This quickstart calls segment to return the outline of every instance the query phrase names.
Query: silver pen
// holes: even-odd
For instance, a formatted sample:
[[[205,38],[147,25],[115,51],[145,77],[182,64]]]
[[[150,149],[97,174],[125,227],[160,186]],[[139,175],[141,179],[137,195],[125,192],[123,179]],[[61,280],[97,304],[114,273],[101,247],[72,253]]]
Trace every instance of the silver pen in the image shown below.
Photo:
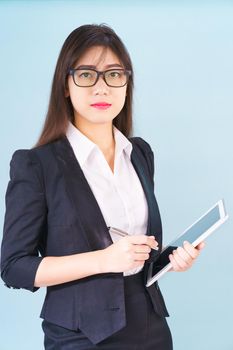
[[[112,227],[108,227],[109,231],[114,234],[116,234],[122,237],[124,237],[129,235],[130,234],[120,229]],[[159,250],[158,246],[154,248],[151,249],[158,250]]]
[[[126,235],[130,235],[128,233],[120,229],[112,227],[108,227],[109,231],[112,233],[114,233],[123,237],[128,236]]]

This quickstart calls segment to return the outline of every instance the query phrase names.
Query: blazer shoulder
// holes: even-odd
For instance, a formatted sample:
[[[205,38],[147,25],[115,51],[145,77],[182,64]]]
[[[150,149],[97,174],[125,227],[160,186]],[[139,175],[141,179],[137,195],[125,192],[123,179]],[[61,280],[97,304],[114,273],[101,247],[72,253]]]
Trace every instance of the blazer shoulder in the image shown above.
[[[153,151],[149,143],[146,141],[141,137],[140,137],[134,136],[136,137],[130,137],[129,140],[133,145],[136,144],[141,150],[141,151],[148,153],[153,153]]]
[[[148,167],[152,178],[154,177],[154,153],[149,143],[142,138],[140,137],[131,137],[129,139],[133,145],[133,147],[135,146],[136,150],[141,153],[146,161]]]
[[[41,163],[42,166],[45,165],[49,164],[54,157],[53,148],[53,146],[60,142],[61,142],[62,139],[58,139],[49,143],[31,148],[29,149],[19,149],[15,150],[12,156],[13,161],[18,163],[28,161],[32,163]]]
[[[39,182],[41,187],[44,189],[43,177],[43,172],[49,164],[53,164],[52,160],[53,156],[51,148],[51,144],[57,141],[29,149],[19,149],[15,150],[10,161],[10,180],[18,179],[17,180],[21,179],[30,178],[32,182],[33,180],[38,183]]]
[[[57,142],[55,141],[44,145],[38,146],[32,148],[26,149],[18,149],[13,152],[12,158],[17,161],[23,160],[29,158],[27,159],[35,160],[37,155],[42,154],[46,152],[51,148],[51,144]]]

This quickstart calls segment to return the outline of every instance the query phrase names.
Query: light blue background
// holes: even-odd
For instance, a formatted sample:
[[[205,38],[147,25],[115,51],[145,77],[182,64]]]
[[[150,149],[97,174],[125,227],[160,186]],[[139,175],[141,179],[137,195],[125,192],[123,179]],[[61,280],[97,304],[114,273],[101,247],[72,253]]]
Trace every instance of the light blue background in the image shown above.
[[[183,273],[169,273],[161,279],[160,283],[170,314],[168,320],[173,336],[175,350],[233,350],[232,317],[233,284],[232,279],[232,217],[233,144],[232,138],[233,122],[233,3],[229,1],[119,1],[0,1],[0,33],[1,53],[0,57],[1,123],[1,160],[0,205],[2,226],[5,208],[4,197],[9,175],[9,162],[15,149],[32,147],[39,135],[47,108],[51,82],[58,54],[65,39],[73,29],[83,24],[105,22],[115,30],[125,43],[131,55],[135,71],[134,134],[142,137],[150,143],[154,151],[156,168],[155,179],[156,193],[163,221],[165,243],[176,236],[221,198],[224,198],[230,218],[215,234],[208,238],[206,248],[190,271]],[[24,290],[10,290],[0,284],[0,328],[1,332],[0,349],[5,350],[41,350],[43,346],[43,335],[39,315],[45,292],[43,288],[34,294]]]

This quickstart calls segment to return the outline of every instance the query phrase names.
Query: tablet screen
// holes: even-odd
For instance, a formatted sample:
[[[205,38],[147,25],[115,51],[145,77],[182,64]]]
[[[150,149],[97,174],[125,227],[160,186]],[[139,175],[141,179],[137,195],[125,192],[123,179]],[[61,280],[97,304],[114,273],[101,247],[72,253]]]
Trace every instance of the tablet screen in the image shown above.
[[[219,206],[218,205],[215,207],[206,214],[190,227],[179,237],[169,244],[177,247],[183,245],[183,241],[185,240],[190,242],[191,243],[192,243],[201,235],[205,232],[211,227],[218,221],[219,221],[221,217],[220,216]]]
[[[185,230],[186,231],[174,240],[167,246],[164,249],[161,253],[159,258],[156,262],[153,267],[153,273],[154,277],[157,274],[170,263],[169,256],[173,250],[180,246],[182,247],[185,240],[193,244],[201,236],[205,237],[204,235],[209,229],[214,228],[214,225],[221,222],[222,218],[220,210],[220,205],[224,208],[222,201],[220,201],[197,221],[195,223]]]

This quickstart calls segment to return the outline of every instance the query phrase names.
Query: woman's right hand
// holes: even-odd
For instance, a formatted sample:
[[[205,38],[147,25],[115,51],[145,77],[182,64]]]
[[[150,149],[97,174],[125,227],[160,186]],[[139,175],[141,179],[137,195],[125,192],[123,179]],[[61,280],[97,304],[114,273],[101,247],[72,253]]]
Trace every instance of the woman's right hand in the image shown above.
[[[142,235],[133,235],[131,236],[126,236],[106,248],[102,251],[103,263],[103,268],[104,272],[125,272],[131,269],[143,266],[145,262],[149,257],[150,249],[156,249],[158,244],[154,236]]]

